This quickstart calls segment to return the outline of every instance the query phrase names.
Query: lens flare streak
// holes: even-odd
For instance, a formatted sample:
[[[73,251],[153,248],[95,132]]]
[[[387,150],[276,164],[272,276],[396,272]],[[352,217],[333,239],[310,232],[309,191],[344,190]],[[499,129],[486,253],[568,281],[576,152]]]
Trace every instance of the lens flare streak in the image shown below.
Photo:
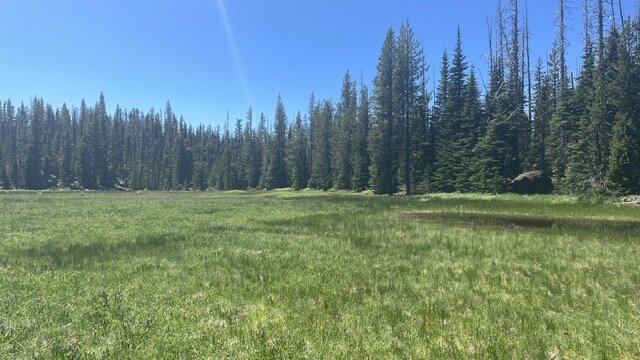
[[[217,0],[217,3],[220,15],[227,39],[235,65],[240,84],[247,104],[251,104],[251,98],[248,81],[237,45],[231,24],[225,6],[224,0]]]

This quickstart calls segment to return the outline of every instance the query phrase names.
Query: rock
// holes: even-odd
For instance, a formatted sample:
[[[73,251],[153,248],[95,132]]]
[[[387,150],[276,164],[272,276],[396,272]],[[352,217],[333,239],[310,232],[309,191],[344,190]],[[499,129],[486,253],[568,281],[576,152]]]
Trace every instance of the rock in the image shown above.
[[[620,203],[617,204],[619,205],[633,205],[640,206],[640,195],[633,195],[631,196],[627,196],[622,198]]]
[[[510,191],[515,193],[524,194],[550,194],[553,190],[553,185],[550,177],[542,171],[538,170],[534,171],[526,172],[518,176],[510,182]]]

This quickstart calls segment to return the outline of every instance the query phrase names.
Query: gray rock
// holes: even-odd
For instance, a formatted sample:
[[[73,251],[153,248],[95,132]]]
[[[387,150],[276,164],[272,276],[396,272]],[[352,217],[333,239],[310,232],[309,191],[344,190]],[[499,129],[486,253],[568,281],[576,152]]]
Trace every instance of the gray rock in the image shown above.
[[[553,186],[551,178],[544,172],[539,170],[533,171],[522,173],[510,182],[509,187],[511,192],[522,194],[550,194],[553,190]]]

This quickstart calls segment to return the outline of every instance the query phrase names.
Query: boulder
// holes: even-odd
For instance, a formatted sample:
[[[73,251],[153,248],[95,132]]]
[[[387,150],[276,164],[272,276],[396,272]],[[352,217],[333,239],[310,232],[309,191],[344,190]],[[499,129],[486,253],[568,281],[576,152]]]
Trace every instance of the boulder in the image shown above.
[[[510,191],[515,193],[524,194],[550,194],[553,190],[553,186],[551,178],[544,172],[539,170],[526,172],[518,176],[510,182]]]

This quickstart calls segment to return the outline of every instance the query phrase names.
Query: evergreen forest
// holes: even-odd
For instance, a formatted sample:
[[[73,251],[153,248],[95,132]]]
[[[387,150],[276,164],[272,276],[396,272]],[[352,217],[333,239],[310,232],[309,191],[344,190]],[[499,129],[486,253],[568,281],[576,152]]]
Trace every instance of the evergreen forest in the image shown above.
[[[558,0],[556,37],[549,56],[542,58],[530,53],[528,15],[517,0],[501,1],[488,28],[488,77],[482,81],[473,65],[466,60],[460,27],[452,52],[441,53],[437,86],[429,86],[428,68],[422,42],[407,21],[397,29],[389,29],[382,42],[376,75],[370,85],[346,72],[337,102],[309,96],[308,108],[289,119],[283,99],[278,96],[272,121],[248,108],[245,119],[226,120],[223,128],[193,124],[175,114],[169,102],[163,111],[116,108],[109,114],[103,94],[92,107],[83,100],[78,107],[63,104],[56,108],[36,96],[27,104],[13,104],[10,99],[0,102],[0,186],[5,189],[48,189],[52,188],[173,190],[306,188],[361,191],[370,190],[377,194],[444,192],[483,192],[498,193],[508,191],[508,181],[526,171],[541,170],[550,175],[557,193],[640,194],[640,17],[624,14],[616,1],[585,0],[581,50],[581,67],[573,72],[567,67],[567,1]]]

